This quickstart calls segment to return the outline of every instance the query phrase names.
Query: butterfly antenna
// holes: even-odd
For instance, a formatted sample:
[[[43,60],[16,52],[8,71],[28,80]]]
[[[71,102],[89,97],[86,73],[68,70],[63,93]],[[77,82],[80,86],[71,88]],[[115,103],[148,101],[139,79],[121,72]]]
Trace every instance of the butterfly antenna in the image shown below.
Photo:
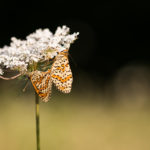
[[[71,59],[76,68],[77,68],[77,64],[71,55],[69,53],[69,56]]]
[[[22,91],[25,92],[27,87],[29,83],[29,79],[28,79],[25,85],[25,86]]]

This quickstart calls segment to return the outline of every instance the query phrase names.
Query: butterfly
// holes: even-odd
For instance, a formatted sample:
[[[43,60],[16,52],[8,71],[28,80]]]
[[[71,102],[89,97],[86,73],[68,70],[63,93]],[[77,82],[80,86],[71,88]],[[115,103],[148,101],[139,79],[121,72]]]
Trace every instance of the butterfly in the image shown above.
[[[29,77],[36,92],[43,101],[46,102],[48,101],[51,94],[52,83],[51,80],[51,71],[49,68],[46,72],[38,71],[38,70],[31,72],[31,73]]]
[[[71,91],[73,79],[71,69],[69,65],[68,54],[68,50],[63,50],[63,51],[58,53],[58,54],[55,58],[55,60],[53,64],[52,63],[51,72],[51,79],[54,84],[57,88],[59,90],[64,93],[70,93]]]

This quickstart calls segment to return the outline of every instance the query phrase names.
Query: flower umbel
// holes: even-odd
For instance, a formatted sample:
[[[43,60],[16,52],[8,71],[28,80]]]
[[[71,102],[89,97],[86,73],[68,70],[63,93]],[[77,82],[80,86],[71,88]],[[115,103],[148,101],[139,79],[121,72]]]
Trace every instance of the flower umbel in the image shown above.
[[[11,70],[15,70],[20,72],[23,74],[25,74],[31,71],[31,67],[36,63],[42,62],[47,60],[52,59],[60,52],[66,49],[69,49],[71,44],[72,43],[76,40],[79,33],[77,32],[78,33],[69,34],[70,29],[68,27],[64,26],[62,27],[58,27],[55,33],[54,34],[48,29],[39,29],[37,30],[33,33],[27,36],[25,40],[21,40],[14,37],[11,38],[11,41],[10,46],[5,46],[2,48],[0,48],[0,67],[1,65],[0,72],[2,76],[3,72],[2,68],[8,68]]]

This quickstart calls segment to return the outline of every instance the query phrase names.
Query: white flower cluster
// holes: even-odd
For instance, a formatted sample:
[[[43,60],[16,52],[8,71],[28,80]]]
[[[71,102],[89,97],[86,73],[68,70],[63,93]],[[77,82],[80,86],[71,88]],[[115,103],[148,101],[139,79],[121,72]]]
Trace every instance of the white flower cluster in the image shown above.
[[[62,27],[58,27],[55,33],[56,34],[54,34],[47,29],[40,29],[36,30],[36,32],[31,34],[26,37],[26,40],[21,40],[14,37],[11,38],[11,41],[10,46],[5,46],[2,48],[0,48],[0,73],[2,76],[3,72],[2,68],[4,67],[9,68],[12,70],[17,70],[23,73],[27,71],[27,68],[29,64],[33,64],[33,62],[37,62],[49,59],[54,57],[58,54],[56,53],[62,51],[65,49],[69,49],[71,44],[72,43],[76,40],[79,33],[77,32],[78,33],[69,34],[70,29],[68,27],[64,26]]]

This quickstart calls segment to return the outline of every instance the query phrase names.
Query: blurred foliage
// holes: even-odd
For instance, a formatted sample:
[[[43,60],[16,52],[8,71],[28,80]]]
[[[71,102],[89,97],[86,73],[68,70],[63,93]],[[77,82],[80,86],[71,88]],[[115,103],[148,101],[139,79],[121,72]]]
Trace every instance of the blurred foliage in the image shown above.
[[[59,150],[125,150],[150,150],[150,145],[149,141],[150,137],[150,120],[149,99],[150,95],[149,90],[150,88],[149,83],[149,72],[138,68],[127,67],[119,72],[113,80],[103,86],[101,86],[102,81],[94,82],[98,80],[89,76],[85,73],[81,72],[79,77],[74,77],[73,89],[71,93],[67,95],[60,93],[54,86],[53,89],[51,99],[48,103],[40,102],[40,115],[41,137],[41,150],[48,150],[52,149]],[[26,82],[25,80],[21,80],[5,81],[1,80],[0,93],[0,150],[32,150],[36,149],[35,124],[35,110],[34,91],[31,82],[27,88],[26,92],[22,92]]]
[[[57,150],[98,150],[102,149],[107,150],[149,150],[150,148],[149,137],[150,139],[150,118],[149,120],[150,110],[137,107],[124,107],[121,105],[112,106],[112,107],[101,102],[94,102],[87,97],[85,99],[73,93],[69,95],[63,95],[59,93],[54,91],[53,95],[51,99],[48,103],[42,103],[42,101],[40,105],[41,141],[41,149],[46,150],[54,149]],[[8,91],[3,95],[1,95],[0,108],[0,149],[5,150],[32,150],[36,149],[35,133],[35,129],[34,94],[25,94],[19,95],[9,91]],[[96,97],[98,100],[101,97]]]

